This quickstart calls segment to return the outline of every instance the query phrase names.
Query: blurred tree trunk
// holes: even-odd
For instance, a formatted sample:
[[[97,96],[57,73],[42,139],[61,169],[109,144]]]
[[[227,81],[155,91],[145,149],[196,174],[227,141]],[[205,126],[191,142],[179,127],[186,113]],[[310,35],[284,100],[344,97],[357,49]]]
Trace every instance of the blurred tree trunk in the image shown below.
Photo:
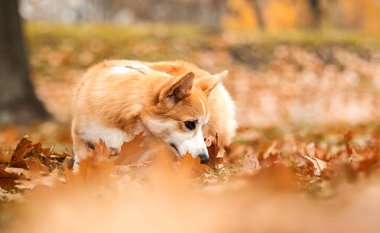
[[[256,17],[260,30],[264,31],[265,30],[265,26],[264,19],[260,5],[258,1],[259,0],[251,0],[251,2],[253,6],[253,8],[255,12]]]
[[[312,26],[316,28],[318,28],[320,26],[321,14],[321,9],[320,4],[321,4],[320,0],[308,0],[309,6],[311,10],[312,16]]]
[[[41,103],[37,98],[34,92],[33,86],[29,77],[29,72],[23,38],[21,23],[21,18],[18,11],[18,0],[1,0],[0,7],[0,124],[19,123],[29,123],[33,121],[40,120],[48,118],[48,114]]]

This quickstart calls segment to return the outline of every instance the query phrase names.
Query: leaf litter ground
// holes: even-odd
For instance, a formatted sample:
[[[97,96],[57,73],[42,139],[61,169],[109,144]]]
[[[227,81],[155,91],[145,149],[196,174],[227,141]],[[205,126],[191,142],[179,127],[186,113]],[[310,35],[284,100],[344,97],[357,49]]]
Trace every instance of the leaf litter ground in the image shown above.
[[[174,159],[173,155],[162,145],[145,145],[143,136],[123,145],[120,155],[112,157],[112,152],[101,140],[83,163],[78,171],[72,172],[72,155],[68,153],[57,153],[51,148],[43,148],[39,142],[34,143],[27,137],[22,138],[14,149],[1,149],[2,164],[0,172],[1,193],[3,218],[1,227],[10,232],[46,232],[53,227],[59,228],[58,232],[69,230],[73,227],[84,230],[79,232],[101,232],[102,228],[138,230],[150,232],[159,226],[170,231],[207,231],[216,232],[240,229],[248,231],[272,231],[292,232],[308,227],[307,224],[319,224],[307,230],[312,232],[331,231],[332,227],[348,230],[376,232],[376,228],[370,228],[362,222],[376,224],[373,220],[378,210],[376,195],[380,194],[379,171],[379,132],[376,127],[357,127],[354,131],[344,133],[343,129],[330,129],[331,134],[321,135],[317,131],[304,136],[298,132],[284,133],[268,139],[268,132],[250,128],[244,128],[239,131],[236,142],[231,146],[226,157],[221,160],[215,158],[208,166],[200,164],[199,160],[187,155],[182,159]],[[211,157],[215,157],[216,138],[208,138],[207,142]],[[138,161],[141,154],[153,148],[155,153],[144,161]],[[344,224],[347,218],[358,215],[361,223]],[[144,213],[153,219],[144,219],[152,223],[151,228],[135,221],[143,221]],[[191,224],[194,215],[197,227],[181,228],[185,224]],[[27,230],[16,223],[20,221],[26,221]],[[365,216],[359,216],[362,211],[371,211]],[[104,218],[104,222],[99,225],[100,218]],[[41,218],[50,219],[41,223]],[[67,226],[64,221],[72,221]],[[86,221],[80,221],[81,215]],[[205,223],[203,218],[210,219]]]
[[[305,44],[255,42],[240,35],[213,32],[184,27],[171,27],[169,31],[164,25],[147,25],[127,28],[98,26],[66,27],[32,24],[28,28],[31,69],[38,95],[59,122],[48,122],[28,127],[16,126],[2,127],[0,133],[0,232],[121,232],[128,231],[155,232],[379,232],[378,214],[380,209],[379,144],[380,135],[378,102],[380,94],[379,75],[379,47],[365,48],[343,43]],[[124,145],[119,156],[111,156],[112,152],[100,141],[76,173],[72,171],[72,149],[68,122],[70,118],[69,105],[74,85],[87,66],[102,60],[120,57],[147,60],[162,60],[185,59],[213,72],[229,69],[231,75],[224,83],[236,101],[238,122],[242,125],[225,158],[217,158],[216,136],[205,139],[212,159],[206,167],[188,155],[182,160],[177,159],[161,145],[145,143],[142,136]],[[147,151],[150,156],[144,161],[139,160]]]

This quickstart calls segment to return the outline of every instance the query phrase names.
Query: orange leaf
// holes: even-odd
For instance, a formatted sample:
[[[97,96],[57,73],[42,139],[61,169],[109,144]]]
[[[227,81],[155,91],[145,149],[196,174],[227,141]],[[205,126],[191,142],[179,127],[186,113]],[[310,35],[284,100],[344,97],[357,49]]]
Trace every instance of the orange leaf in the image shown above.
[[[74,173],[70,170],[66,168],[66,181],[67,183],[78,187],[82,187],[84,185],[96,185],[103,184],[108,182],[110,178],[110,174],[114,171],[115,167],[110,157],[112,151],[108,148],[103,140],[99,140],[95,147],[89,154],[86,158],[81,160],[78,172]]]
[[[0,186],[1,188],[9,191],[10,190],[14,189],[14,188],[16,184],[16,180],[23,178],[25,178],[23,174],[21,173],[15,173],[6,171],[5,169],[0,167]]]
[[[24,136],[18,144],[15,150],[12,155],[10,163],[10,167],[16,167],[23,168],[28,169],[24,160],[24,156],[28,153],[33,149],[32,143],[28,138],[27,136]]]
[[[200,159],[199,157],[193,158],[191,154],[187,153],[179,160],[180,169],[185,171],[189,170],[190,171],[195,175],[199,174],[204,172],[208,166],[200,163]]]
[[[0,163],[5,164],[9,164],[11,160],[12,153],[11,152],[9,148],[9,150],[5,150],[4,147],[0,147]]]
[[[347,133],[344,136],[344,142],[347,152],[348,156],[350,157],[352,154],[352,149],[350,143],[350,142],[352,139],[353,135],[351,131]]]
[[[215,167],[216,165],[223,164],[223,157],[218,157],[219,148],[218,143],[218,135],[214,136],[216,137],[210,136],[208,136],[205,140],[209,156],[209,161],[208,163],[210,167]]]
[[[144,138],[142,134],[139,134],[132,140],[128,142],[124,142],[121,148],[120,154],[115,158],[115,164],[118,165],[126,165],[137,162],[139,159],[144,149],[141,145],[142,142]]]
[[[34,157],[30,157],[24,160],[29,170],[36,173],[41,174],[39,173],[45,174],[49,174],[49,168],[42,163],[41,162],[38,158]]]

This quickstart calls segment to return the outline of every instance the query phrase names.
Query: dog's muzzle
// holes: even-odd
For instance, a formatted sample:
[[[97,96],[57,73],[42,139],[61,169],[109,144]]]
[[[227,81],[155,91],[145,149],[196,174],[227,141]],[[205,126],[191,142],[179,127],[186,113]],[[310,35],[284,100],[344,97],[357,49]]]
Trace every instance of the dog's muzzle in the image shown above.
[[[201,154],[199,155],[201,164],[205,164],[209,162],[209,157],[205,154]]]
[[[194,155],[192,156],[194,157],[198,157],[200,158],[200,162],[201,164],[205,164],[209,162],[209,158],[208,153],[200,153],[202,154]],[[180,153],[176,145],[172,143],[170,145],[178,154],[179,155]]]

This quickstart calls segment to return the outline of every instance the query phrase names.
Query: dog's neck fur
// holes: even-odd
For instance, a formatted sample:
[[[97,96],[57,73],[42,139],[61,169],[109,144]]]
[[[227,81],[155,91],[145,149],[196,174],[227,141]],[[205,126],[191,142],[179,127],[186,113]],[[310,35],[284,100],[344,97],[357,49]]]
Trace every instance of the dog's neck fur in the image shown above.
[[[107,119],[108,122],[101,122],[108,126],[122,130],[129,135],[132,136],[139,134],[146,128],[141,119],[141,113],[145,107],[157,101],[155,97],[152,97],[152,92],[154,92],[158,95],[160,87],[172,76],[162,72],[153,70],[146,66],[140,66],[136,67],[131,65],[114,67],[110,69],[110,74],[114,76],[119,76],[123,79],[123,75],[129,75],[134,74],[136,82],[129,77],[128,82],[127,80],[123,81],[128,83],[129,88],[135,91],[136,94],[125,96],[129,98],[134,97],[122,103],[118,100],[110,98],[108,104],[110,106],[119,106],[108,113],[109,117],[102,117],[102,119]],[[140,80],[137,83],[137,79],[144,79],[144,86],[137,86]],[[123,89],[119,87],[115,87],[115,91],[121,92]],[[119,85],[123,85],[122,79]],[[118,96],[123,96],[120,92]],[[133,102],[133,106],[129,104]],[[117,104],[113,101],[117,102]]]

